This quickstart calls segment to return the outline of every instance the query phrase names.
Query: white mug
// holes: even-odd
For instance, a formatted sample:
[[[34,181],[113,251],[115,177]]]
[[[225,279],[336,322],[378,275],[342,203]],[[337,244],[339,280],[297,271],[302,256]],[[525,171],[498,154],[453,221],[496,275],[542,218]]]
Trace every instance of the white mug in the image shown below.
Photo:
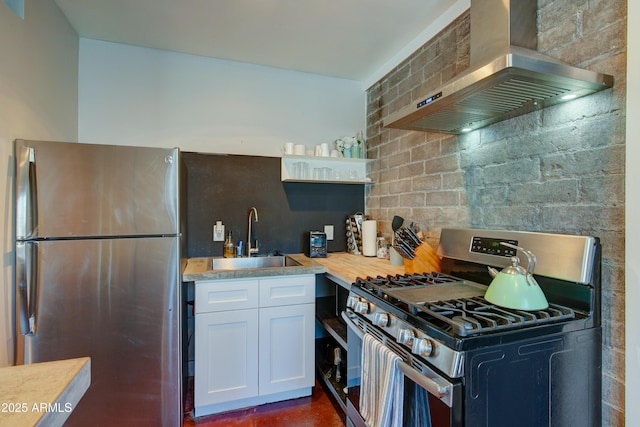
[[[322,149],[321,145],[316,145],[315,148],[315,156],[321,156],[322,154]]]
[[[306,151],[306,146],[302,144],[296,144],[293,149],[293,153],[296,155],[305,155]]]
[[[322,143],[321,145],[320,143],[321,149],[321,156],[328,157],[330,156],[330,152],[329,145],[328,143]]]
[[[330,154],[331,157],[340,157],[340,154],[338,150],[334,149],[333,149]]]
[[[288,142],[284,144],[283,143],[282,150],[284,154],[293,154],[294,150],[294,143],[292,142]]]

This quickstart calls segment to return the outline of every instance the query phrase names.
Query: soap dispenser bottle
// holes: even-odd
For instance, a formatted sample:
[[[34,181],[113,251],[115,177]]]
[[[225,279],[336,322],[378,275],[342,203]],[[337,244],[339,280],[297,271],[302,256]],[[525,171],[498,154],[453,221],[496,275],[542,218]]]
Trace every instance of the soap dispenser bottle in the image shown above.
[[[229,231],[227,238],[225,242],[224,247],[223,256],[227,258],[231,258],[235,256],[235,248],[233,240],[231,231]]]

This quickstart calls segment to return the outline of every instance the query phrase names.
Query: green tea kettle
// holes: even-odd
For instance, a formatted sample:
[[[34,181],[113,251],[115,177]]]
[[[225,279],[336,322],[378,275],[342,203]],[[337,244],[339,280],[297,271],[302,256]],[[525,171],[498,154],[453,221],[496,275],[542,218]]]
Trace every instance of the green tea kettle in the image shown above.
[[[507,308],[530,311],[541,310],[548,308],[549,304],[543,292],[532,275],[537,261],[535,255],[531,252],[520,247],[504,242],[500,242],[501,245],[521,251],[527,257],[528,263],[526,269],[519,265],[520,260],[516,255],[511,258],[512,265],[506,267],[500,272],[491,267],[488,267],[489,273],[493,279],[484,296],[485,300],[495,305]]]

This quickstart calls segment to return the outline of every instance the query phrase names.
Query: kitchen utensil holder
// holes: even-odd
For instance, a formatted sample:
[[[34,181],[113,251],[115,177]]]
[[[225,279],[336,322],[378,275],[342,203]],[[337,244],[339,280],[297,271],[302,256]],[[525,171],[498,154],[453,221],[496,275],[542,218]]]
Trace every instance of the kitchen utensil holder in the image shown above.
[[[413,259],[404,258],[404,268],[406,273],[413,274],[439,272],[441,271],[441,260],[434,249],[427,243],[423,241],[415,250]]]

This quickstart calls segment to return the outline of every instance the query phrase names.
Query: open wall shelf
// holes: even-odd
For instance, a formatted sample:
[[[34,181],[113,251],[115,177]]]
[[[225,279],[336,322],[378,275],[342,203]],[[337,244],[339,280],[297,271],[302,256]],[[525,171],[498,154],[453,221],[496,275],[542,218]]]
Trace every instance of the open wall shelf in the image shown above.
[[[329,183],[352,184],[366,184],[373,182],[368,178],[369,166],[373,159],[341,158],[331,157],[283,155],[281,162],[281,181],[286,182],[305,182],[312,183],[316,182]],[[306,173],[300,174],[297,170],[298,164],[305,164]]]

